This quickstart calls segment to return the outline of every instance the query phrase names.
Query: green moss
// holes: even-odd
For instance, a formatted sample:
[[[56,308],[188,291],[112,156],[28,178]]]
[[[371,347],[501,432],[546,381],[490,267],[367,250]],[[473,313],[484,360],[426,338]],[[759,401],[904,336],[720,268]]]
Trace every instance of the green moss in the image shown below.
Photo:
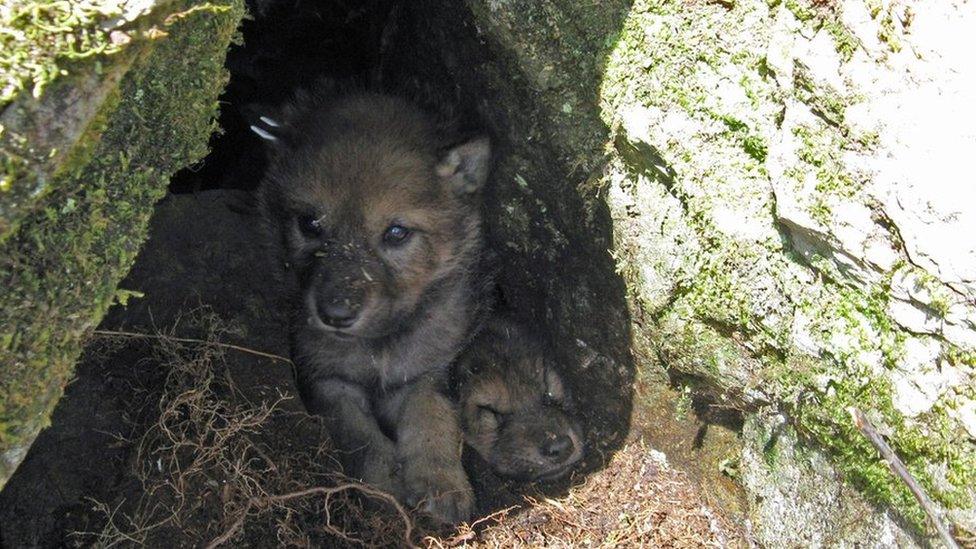
[[[814,30],[823,30],[829,33],[834,41],[836,50],[844,61],[848,61],[860,45],[858,39],[844,26],[834,8],[829,3],[804,0],[786,0],[786,6],[798,20],[812,26]],[[770,3],[770,8],[778,6],[780,2]]]
[[[836,310],[847,323],[849,332],[866,325],[876,332],[875,340],[864,340],[859,343],[865,348],[876,348],[881,351],[885,366],[892,369],[901,359],[903,354],[902,350],[906,336],[904,332],[897,328],[888,316],[887,312],[890,299],[890,280],[886,280],[867,293],[847,287],[839,289],[840,297]]]
[[[699,318],[713,319],[727,325],[747,329],[752,320],[752,308],[747,293],[742,291],[736,276],[743,272],[742,263],[750,260],[751,254],[748,248],[733,247],[736,249],[727,249],[725,254],[716,254],[714,249],[703,255],[705,263],[701,265],[699,273],[686,295],[686,300],[690,303],[695,315]]]
[[[767,154],[767,145],[762,137],[751,130],[748,124],[730,115],[725,115],[709,112],[710,115],[724,123],[728,128],[733,139],[740,142],[743,150],[752,158],[761,163],[765,161]]]
[[[836,50],[840,55],[843,61],[849,61],[860,44],[856,37],[841,23],[835,19],[831,18],[824,21],[821,27],[828,32],[835,42]]]
[[[880,13],[883,7],[883,4],[881,0],[865,0],[865,5],[867,8],[871,17],[876,18]]]
[[[227,79],[222,67],[224,52],[244,11],[240,1],[228,0],[214,5],[225,11],[199,11],[168,21],[166,38],[156,41],[123,80],[115,100],[106,101],[95,129],[101,134],[87,161],[80,155],[50,183],[51,190],[13,234],[0,245],[0,283],[5,288],[0,303],[0,453],[28,444],[47,418],[69,378],[87,332],[94,327],[115,298],[117,282],[130,267],[144,238],[153,205],[165,192],[169,173],[205,155],[207,137],[214,130],[217,95]],[[190,0],[169,4],[172,10],[188,9],[198,4]],[[0,480],[10,475],[9,463],[1,462]]]
[[[38,98],[48,84],[67,72],[71,62],[119,50],[119,46],[113,44],[103,25],[109,19],[120,16],[122,5],[117,1],[74,2],[47,0],[9,0],[0,12],[0,109],[25,88]]]
[[[818,223],[823,226],[828,226],[832,220],[833,216],[830,206],[822,196],[817,196],[810,206],[809,209],[810,216]]]
[[[674,412],[675,418],[680,420],[688,418],[692,411],[693,402],[692,397],[692,390],[690,386],[686,385],[681,388],[678,397],[674,403]]]
[[[854,180],[844,167],[841,157],[846,141],[843,137],[822,127],[796,126],[792,132],[802,141],[797,153],[800,161],[807,165],[806,169],[814,172],[816,179],[815,189],[817,193],[810,207],[810,215],[822,225],[829,225],[832,219],[829,203],[833,200],[850,200],[856,197],[863,186],[860,182]],[[799,181],[803,180],[804,169],[794,165],[791,172]]]
[[[902,46],[901,41],[895,27],[895,20],[890,8],[884,14],[880,22],[880,27],[877,35],[879,40],[888,45],[890,51],[896,53],[902,50]]]
[[[883,432],[891,432],[887,440],[914,476],[934,499],[951,508],[969,506],[967,489],[976,483],[976,451],[952,427],[943,410],[937,408],[910,425],[892,406],[891,387],[868,371],[855,372],[847,371],[843,377],[837,377],[833,368],[806,362],[800,364],[787,362],[780,371],[774,382],[793,395],[792,420],[799,432],[826,448],[847,478],[873,501],[891,505],[921,530],[925,530],[925,515],[903,482],[892,473],[886,463],[853,423],[849,409],[855,407],[866,412]],[[948,468],[947,483],[937,483],[931,474],[930,464],[943,464]],[[819,378],[830,377],[827,387],[819,386]]]
[[[757,135],[748,135],[743,140],[743,148],[749,155],[759,162],[763,162],[766,160],[768,149],[763,138]]]
[[[815,84],[803,68],[797,67],[794,73],[794,85],[797,98],[810,106],[812,110],[832,125],[843,128],[844,124],[844,113],[846,106],[852,102],[852,98],[841,97],[834,91]]]
[[[727,457],[719,462],[718,467],[720,473],[737,482],[741,480],[741,461],[740,456],[736,455]]]
[[[855,140],[864,150],[873,150],[880,144],[880,135],[874,131],[868,131],[857,136]]]
[[[874,370],[873,361],[863,362],[862,353],[880,352],[886,367],[895,369],[901,360],[905,335],[887,314],[893,272],[868,292],[827,280],[822,295],[802,302],[801,307],[812,320],[812,332],[819,333],[827,352],[819,359],[791,355],[780,361],[770,358],[765,376],[774,399],[785,404],[798,431],[827,450],[844,475],[874,502],[891,505],[922,530],[925,525],[925,516],[910,493],[854,425],[848,408],[856,407],[867,413],[887,437],[890,444],[931,496],[949,508],[970,506],[967,490],[976,480],[976,447],[954,426],[944,407],[940,406],[910,421],[893,407],[892,389],[886,378]],[[944,482],[937,482],[932,473],[932,465],[946,466],[947,474]],[[847,343],[837,345],[838,337]]]
[[[29,164],[27,160],[20,155],[15,154],[11,151],[4,151],[4,154],[0,155],[0,196],[10,191],[15,181],[27,168]],[[15,142],[11,144],[18,149],[24,148],[24,143],[18,136],[6,137],[4,129],[0,124],[0,139],[13,139]]]
[[[897,5],[883,2],[879,0],[866,0],[865,4],[872,19],[876,19],[881,18],[879,31],[877,32],[878,39],[889,46],[890,51],[897,52],[901,50],[901,43],[895,28],[895,17],[893,11]],[[908,7],[904,7],[905,11],[904,16],[906,23],[911,20],[911,12]]]
[[[84,131],[77,141],[75,146],[70,150],[51,176],[55,180],[65,177],[69,177],[80,168],[84,166],[93,156],[104,132],[110,122],[110,117],[116,110],[121,99],[119,89],[114,89],[104,100],[99,111],[88,123]]]
[[[817,17],[817,11],[809,4],[800,0],[786,0],[786,6],[794,15],[799,21],[803,22],[814,21]]]
[[[887,315],[890,290],[890,275],[869,291],[863,291],[826,279],[821,294],[799,299],[798,305],[812,321],[812,332],[820,337],[827,352],[820,358],[789,356],[782,358],[771,352],[760,357],[767,369],[756,377],[760,389],[776,402],[784,403],[793,424],[808,439],[827,450],[844,476],[872,501],[893,506],[917,528],[925,529],[925,517],[910,493],[853,424],[848,410],[852,405],[873,415],[884,432],[891,432],[890,442],[915,476],[935,499],[948,508],[966,508],[971,504],[967,490],[976,480],[976,448],[949,418],[946,408],[940,406],[910,421],[893,408],[891,386],[873,368],[872,361],[865,362],[861,354],[880,351],[885,366],[895,368],[901,360],[905,334]],[[707,357],[722,357],[721,346],[698,331],[682,337],[680,330],[662,332],[664,355],[672,368],[695,374],[726,391],[736,387],[735,382],[711,366]],[[694,282],[716,292],[701,303],[710,307],[695,310],[691,315],[675,310],[677,316],[697,317],[713,315],[715,309],[735,310],[735,303],[722,299],[725,284],[720,283],[733,269],[719,268]],[[739,333],[755,343],[777,345],[776,338],[763,337],[752,319],[742,317]],[[764,457],[771,467],[776,465],[776,445],[771,445]],[[932,466],[945,466],[945,479],[934,479]],[[687,290],[693,301],[700,299],[702,288]],[[976,360],[957,351],[951,361]],[[839,347],[832,339],[838,333],[847,343]],[[670,347],[687,349],[684,356]],[[725,340],[717,332],[712,339]]]
[[[707,97],[695,80],[697,63],[701,62],[711,66],[717,64],[719,45],[713,44],[715,52],[707,47],[694,47],[706,34],[695,34],[703,30],[694,28],[693,21],[708,26],[708,19],[695,18],[689,11],[682,10],[675,3],[659,0],[647,0],[633,5],[608,62],[601,88],[601,100],[607,124],[612,125],[616,109],[622,102],[639,102],[646,105],[662,105],[677,104],[690,113],[701,109]],[[674,18],[672,24],[662,24],[662,18]],[[647,86],[635,85],[639,82],[647,82]]]
[[[954,346],[949,346],[949,347],[946,353],[946,358],[952,363],[965,365],[972,368],[976,368],[976,351],[970,350],[964,350]]]
[[[923,269],[909,267],[915,283],[914,291],[923,291],[928,296],[928,302],[924,305],[934,313],[943,318],[949,313],[951,305],[954,299],[952,292],[948,287],[937,278]]]
[[[679,306],[674,310],[670,311],[657,321],[655,331],[651,336],[658,354],[665,362],[670,371],[690,376],[686,381],[692,393],[699,390],[720,386],[724,392],[735,393],[742,392],[745,388],[743,384],[743,375],[749,368],[742,351],[732,340],[726,337],[714,327],[705,323],[685,320],[686,312]]]

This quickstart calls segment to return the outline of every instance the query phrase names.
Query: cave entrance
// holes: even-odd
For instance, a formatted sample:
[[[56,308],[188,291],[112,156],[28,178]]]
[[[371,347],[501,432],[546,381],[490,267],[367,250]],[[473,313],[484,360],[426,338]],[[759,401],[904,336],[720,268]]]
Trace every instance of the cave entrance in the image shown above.
[[[169,188],[174,195],[218,190],[251,192],[257,187],[265,166],[264,144],[248,127],[249,110],[257,105],[274,107],[290,99],[296,90],[313,88],[323,78],[360,88],[403,96],[431,110],[449,110],[460,124],[490,134],[499,166],[487,192],[486,214],[490,244],[500,257],[500,301],[551,339],[575,386],[600,390],[580,390],[593,447],[603,454],[612,453],[627,436],[631,414],[631,386],[635,375],[625,286],[607,250],[612,247],[613,232],[607,211],[591,205],[567,182],[580,176],[561,151],[531,135],[527,144],[511,137],[527,124],[544,133],[549,122],[528,108],[512,112],[499,108],[512,100],[480,74],[511,61],[495,58],[465,9],[449,2],[378,0],[363,2],[254,0],[250,6],[254,16],[242,25],[242,43],[231,47],[226,60],[231,79],[221,100],[220,131],[211,138],[212,152],[202,162],[175,175]],[[596,110],[599,67],[593,66],[579,85],[592,111]],[[230,207],[243,211],[249,206],[235,204]],[[607,22],[606,33],[613,32],[613,22]],[[527,122],[512,117],[521,114]]]
[[[511,123],[494,104],[506,101],[469,68],[505,62],[494,58],[463,8],[448,2],[406,2],[394,0],[371,0],[367,2],[248,0],[253,16],[242,23],[242,43],[230,47],[226,62],[231,78],[221,99],[220,132],[211,136],[211,152],[203,161],[174,175],[169,189],[173,195],[229,191],[230,208],[245,216],[252,216],[246,195],[257,187],[265,167],[264,143],[249,129],[249,111],[256,105],[273,107],[288,101],[297,90],[313,88],[319,80],[332,80],[351,87],[400,95],[430,110],[449,110],[460,124],[491,135],[496,156],[504,156],[520,145],[510,142]],[[635,368],[630,354],[629,327],[623,284],[606,252],[612,237],[609,219],[598,220],[594,234],[591,227],[573,228],[584,207],[575,190],[563,184],[568,172],[557,152],[540,143],[527,153],[539,156],[542,197],[526,196],[522,188],[493,183],[487,194],[487,225],[492,247],[499,252],[501,267],[499,298],[503,306],[535,326],[553,342],[582,403],[592,456],[587,469],[593,470],[624,441],[629,429],[631,402],[630,388]],[[521,487],[490,474],[480,487],[482,499],[493,509],[518,501]],[[531,203],[517,226],[511,222],[512,199]],[[560,205],[557,218],[543,219],[547,201]],[[580,315],[587,317],[587,336],[566,326],[579,323]],[[513,250],[513,238],[532,243],[530,249]],[[509,170],[499,169],[498,179],[506,178]],[[545,249],[563,248],[558,257]],[[583,303],[567,305],[582,295]]]
[[[581,473],[563,482],[536,486],[504,481],[469,459],[482,517],[517,504],[527,509],[496,542],[514,542],[543,522],[558,520],[560,508],[531,505],[573,490],[583,508],[611,502],[610,521],[624,505],[644,498],[640,491],[663,481],[679,491],[655,493],[665,499],[641,510],[643,519],[675,511],[695,514],[703,505],[643,447],[622,451],[629,435],[635,375],[626,287],[611,256],[613,230],[606,207],[579,184],[601,170],[598,150],[575,151],[572,157],[548,139],[551,121],[531,104],[533,82],[514,81],[513,91],[494,89],[480,72],[512,61],[494,58],[461,4],[435,1],[248,0],[253,17],[242,22],[242,41],[228,51],[229,82],[221,99],[220,132],[211,137],[211,152],[203,161],[176,174],[154,218],[150,240],[122,288],[133,291],[128,305],[112,309],[99,329],[108,335],[89,348],[52,421],[3,493],[3,543],[43,540],[41,545],[134,539],[150,545],[174,538],[203,544],[233,525],[220,522],[235,513],[249,520],[244,541],[257,546],[280,543],[335,544],[343,532],[372,532],[365,542],[389,544],[404,532],[395,513],[376,512],[376,504],[343,492],[331,500],[309,498],[290,505],[261,498],[307,485],[335,484],[336,469],[325,431],[302,414],[286,359],[285,314],[277,304],[255,228],[259,223],[249,198],[266,168],[261,141],[248,128],[247,111],[254,105],[278,105],[323,77],[454,106],[458,115],[486,128],[501,160],[486,209],[491,243],[501,257],[500,298],[551,339],[578,398],[585,425],[588,453]],[[602,68],[597,54],[593,66],[581,67],[576,89],[580,116],[598,120],[598,91]],[[600,24],[591,41],[606,48],[630,3],[621,1],[618,13]],[[597,122],[589,143],[605,143],[609,131]],[[613,470],[602,471],[615,455],[622,456]],[[328,510],[336,523],[317,523]],[[580,486],[595,471],[597,481]],[[121,334],[152,334],[147,339]]]

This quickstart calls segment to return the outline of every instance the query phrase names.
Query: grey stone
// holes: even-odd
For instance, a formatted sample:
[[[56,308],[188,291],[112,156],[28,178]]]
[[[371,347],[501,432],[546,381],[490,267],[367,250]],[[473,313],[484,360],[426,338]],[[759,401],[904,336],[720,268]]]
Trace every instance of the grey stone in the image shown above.
[[[744,443],[740,471],[750,499],[749,519],[756,542],[764,547],[919,547],[918,543],[904,532],[887,513],[877,510],[854,490],[847,486],[834,470],[827,456],[815,449],[801,444],[783,416],[772,414],[759,414],[747,420],[743,430]]]

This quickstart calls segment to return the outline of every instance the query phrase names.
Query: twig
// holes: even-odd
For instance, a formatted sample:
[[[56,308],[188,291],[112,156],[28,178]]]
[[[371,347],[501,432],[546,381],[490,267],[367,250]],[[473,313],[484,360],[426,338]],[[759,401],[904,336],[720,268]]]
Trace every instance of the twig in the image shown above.
[[[901,460],[860,410],[851,406],[848,411],[851,415],[856,426],[860,431],[875,447],[888,464],[891,470],[905,483],[928,517],[935,527],[944,544],[950,549],[960,549],[945,523],[941,519],[935,506]]]
[[[413,523],[408,513],[398,501],[390,494],[360,483],[347,482],[333,487],[314,487],[284,494],[251,498],[231,527],[207,545],[206,549],[214,549],[231,539],[244,523],[251,508],[256,507],[264,507],[270,504],[281,502],[313,495],[323,495],[327,497],[348,490],[357,490],[371,497],[382,499],[394,507],[402,519],[405,527],[404,536],[407,547],[416,548],[412,541]]]
[[[150,339],[172,341],[183,343],[192,343],[208,345],[212,345],[262,357],[291,364],[293,364],[291,360],[282,356],[232,344],[192,338],[184,338],[158,334],[149,334],[123,331],[101,330],[93,330],[93,335],[105,337],[120,337],[142,339]]]

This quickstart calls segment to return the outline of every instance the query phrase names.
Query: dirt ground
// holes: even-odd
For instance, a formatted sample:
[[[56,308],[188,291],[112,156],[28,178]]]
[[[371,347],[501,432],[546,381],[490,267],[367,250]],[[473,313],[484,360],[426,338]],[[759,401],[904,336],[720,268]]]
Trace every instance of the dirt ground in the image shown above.
[[[439,531],[386,497],[343,477],[326,432],[316,419],[305,414],[293,388],[282,315],[254,239],[256,223],[244,193],[213,191],[167,197],[154,218],[150,242],[123,287],[127,290],[96,333],[54,417],[0,497],[0,543],[5,547],[114,546],[189,547],[220,545],[228,547],[305,546],[577,546],[733,546],[743,544],[740,530],[707,504],[696,484],[637,439],[612,454],[594,440],[583,471],[562,482],[526,486],[496,478],[473,454],[464,456],[478,496],[480,519],[455,531]]]

